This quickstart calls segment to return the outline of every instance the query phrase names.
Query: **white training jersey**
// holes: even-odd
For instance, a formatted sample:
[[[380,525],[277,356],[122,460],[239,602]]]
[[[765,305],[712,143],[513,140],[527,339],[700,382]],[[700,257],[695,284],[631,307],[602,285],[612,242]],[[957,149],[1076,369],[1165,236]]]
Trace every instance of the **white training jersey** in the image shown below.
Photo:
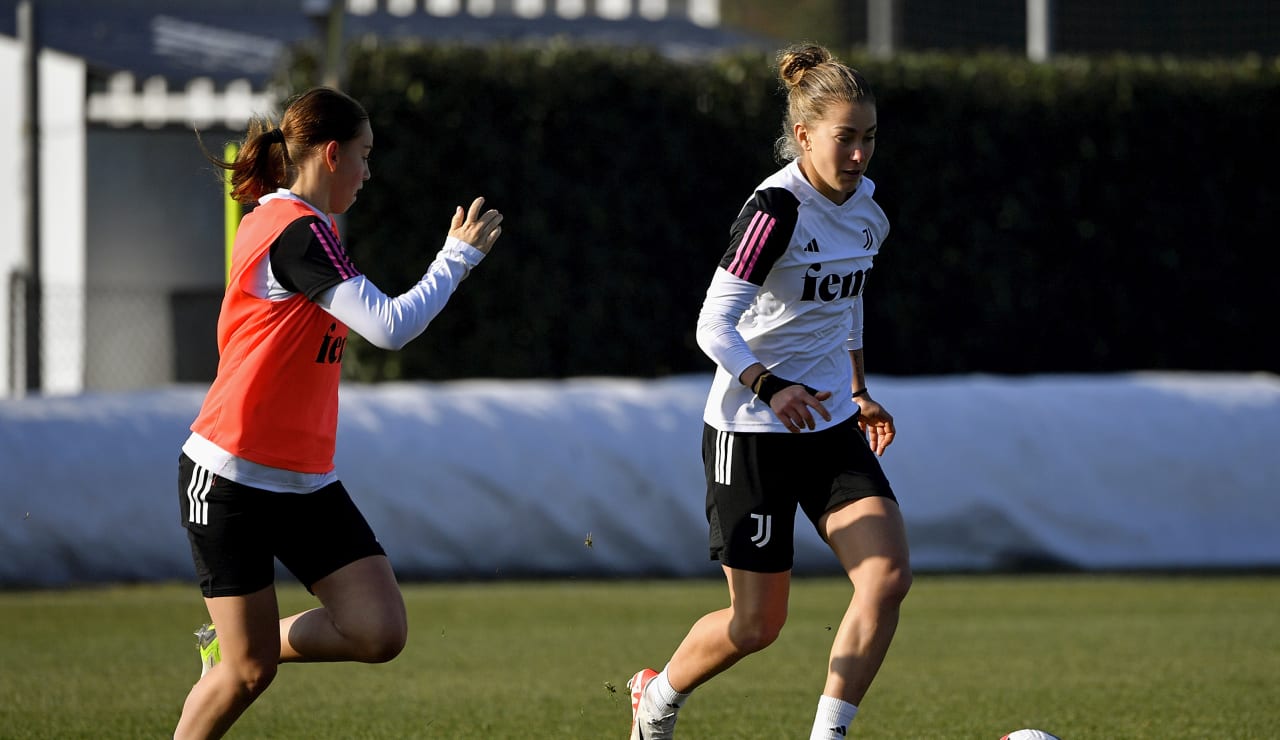
[[[888,218],[872,198],[875,184],[864,176],[854,194],[839,206],[822,195],[805,179],[796,160],[761,182],[732,225],[730,242],[711,283],[698,320],[698,344],[718,365],[704,411],[704,422],[721,431],[788,432],[771,410],[737,379],[750,364],[760,362],[777,376],[834,394],[823,404],[833,417],[829,423],[814,413],[817,430],[850,419],[859,409],[851,397],[852,367],[848,352],[862,347],[862,294],[875,257],[889,231]]]

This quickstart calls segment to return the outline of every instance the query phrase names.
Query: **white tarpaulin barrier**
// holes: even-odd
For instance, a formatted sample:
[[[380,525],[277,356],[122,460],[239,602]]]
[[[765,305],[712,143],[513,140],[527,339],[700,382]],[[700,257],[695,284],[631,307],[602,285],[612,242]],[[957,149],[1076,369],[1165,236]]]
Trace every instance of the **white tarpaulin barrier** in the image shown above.
[[[1280,567],[1280,378],[1272,375],[1140,374],[1096,376],[871,378],[875,395],[896,417],[900,436],[882,460],[907,517],[915,567],[922,570],[992,569],[1052,565],[1094,569]],[[709,375],[654,380],[478,381],[343,387],[337,468],[404,578],[447,577],[710,575],[718,570],[707,558],[700,443],[701,411]],[[204,388],[180,387],[153,391],[0,401],[0,586],[192,578],[192,567],[178,512],[176,459]],[[801,515],[795,540],[798,573],[833,573],[833,560]]]

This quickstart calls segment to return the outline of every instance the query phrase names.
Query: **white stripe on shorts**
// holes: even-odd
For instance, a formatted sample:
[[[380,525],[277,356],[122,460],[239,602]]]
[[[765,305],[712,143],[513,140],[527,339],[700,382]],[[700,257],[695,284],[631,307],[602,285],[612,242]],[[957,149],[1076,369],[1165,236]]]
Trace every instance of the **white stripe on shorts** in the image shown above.
[[[208,470],[197,464],[193,468],[191,479],[187,488],[187,493],[189,504],[189,523],[208,525],[208,509],[207,496],[213,483],[214,475]]]
[[[720,485],[731,485],[732,456],[734,437],[732,432],[722,431],[717,431],[714,481]]]

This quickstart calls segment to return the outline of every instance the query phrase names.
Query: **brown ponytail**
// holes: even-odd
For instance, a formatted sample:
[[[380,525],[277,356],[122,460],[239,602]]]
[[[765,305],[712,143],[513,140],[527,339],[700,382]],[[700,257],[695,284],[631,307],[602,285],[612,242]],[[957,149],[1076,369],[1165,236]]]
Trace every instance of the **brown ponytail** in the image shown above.
[[[206,157],[212,164],[231,173],[231,197],[242,204],[253,205],[263,196],[281,187],[290,187],[296,176],[295,162],[315,155],[330,141],[345,142],[358,137],[362,123],[368,120],[368,114],[358,102],[333,88],[317,87],[292,98],[286,107],[278,128],[266,117],[252,117],[235,160],[229,163],[212,154],[200,143]]]

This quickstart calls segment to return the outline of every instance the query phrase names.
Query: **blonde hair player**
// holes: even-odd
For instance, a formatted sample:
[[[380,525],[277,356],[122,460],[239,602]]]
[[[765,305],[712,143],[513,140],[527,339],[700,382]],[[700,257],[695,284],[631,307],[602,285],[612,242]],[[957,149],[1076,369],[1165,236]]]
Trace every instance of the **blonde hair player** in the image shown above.
[[[255,207],[237,229],[229,278],[218,321],[219,368],[179,457],[179,501],[199,582],[212,623],[197,633],[204,672],[187,696],[174,736],[178,739],[220,737],[271,684],[281,662],[352,661],[383,663],[400,654],[407,637],[406,607],[386,553],[340,481],[334,467],[340,370],[349,328],[380,348],[399,349],[423,332],[461,282],[487,254],[501,233],[502,216],[477,198],[468,209],[456,208],[444,243],[420,280],[401,296],[388,297],[357,269],[336,231],[333,215],[347,212],[369,176],[373,134],[367,113],[358,102],[337,90],[316,87],[290,101],[277,128],[260,119],[252,121],[236,161],[210,160],[231,173],[233,197]],[[281,618],[273,582],[277,558],[321,603],[317,608]]]
[[[731,242],[712,278],[697,324],[698,345],[718,364],[704,412],[703,452],[711,558],[720,560],[727,581],[731,606],[705,615],[694,624],[660,673],[645,668],[631,678],[633,740],[671,739],[679,711],[692,691],[749,655],[773,644],[786,620],[793,562],[793,530],[797,507],[811,521],[848,576],[854,592],[835,636],[810,736],[813,740],[844,737],[889,648],[911,580],[905,528],[894,493],[877,460],[895,438],[894,419],[866,388],[863,342],[863,288],[890,227],[865,174],[875,148],[877,117],[873,94],[863,77],[816,45],[789,47],[778,56],[779,75],[788,95],[788,111],[777,150],[787,164],[757,186],[731,227]]]

